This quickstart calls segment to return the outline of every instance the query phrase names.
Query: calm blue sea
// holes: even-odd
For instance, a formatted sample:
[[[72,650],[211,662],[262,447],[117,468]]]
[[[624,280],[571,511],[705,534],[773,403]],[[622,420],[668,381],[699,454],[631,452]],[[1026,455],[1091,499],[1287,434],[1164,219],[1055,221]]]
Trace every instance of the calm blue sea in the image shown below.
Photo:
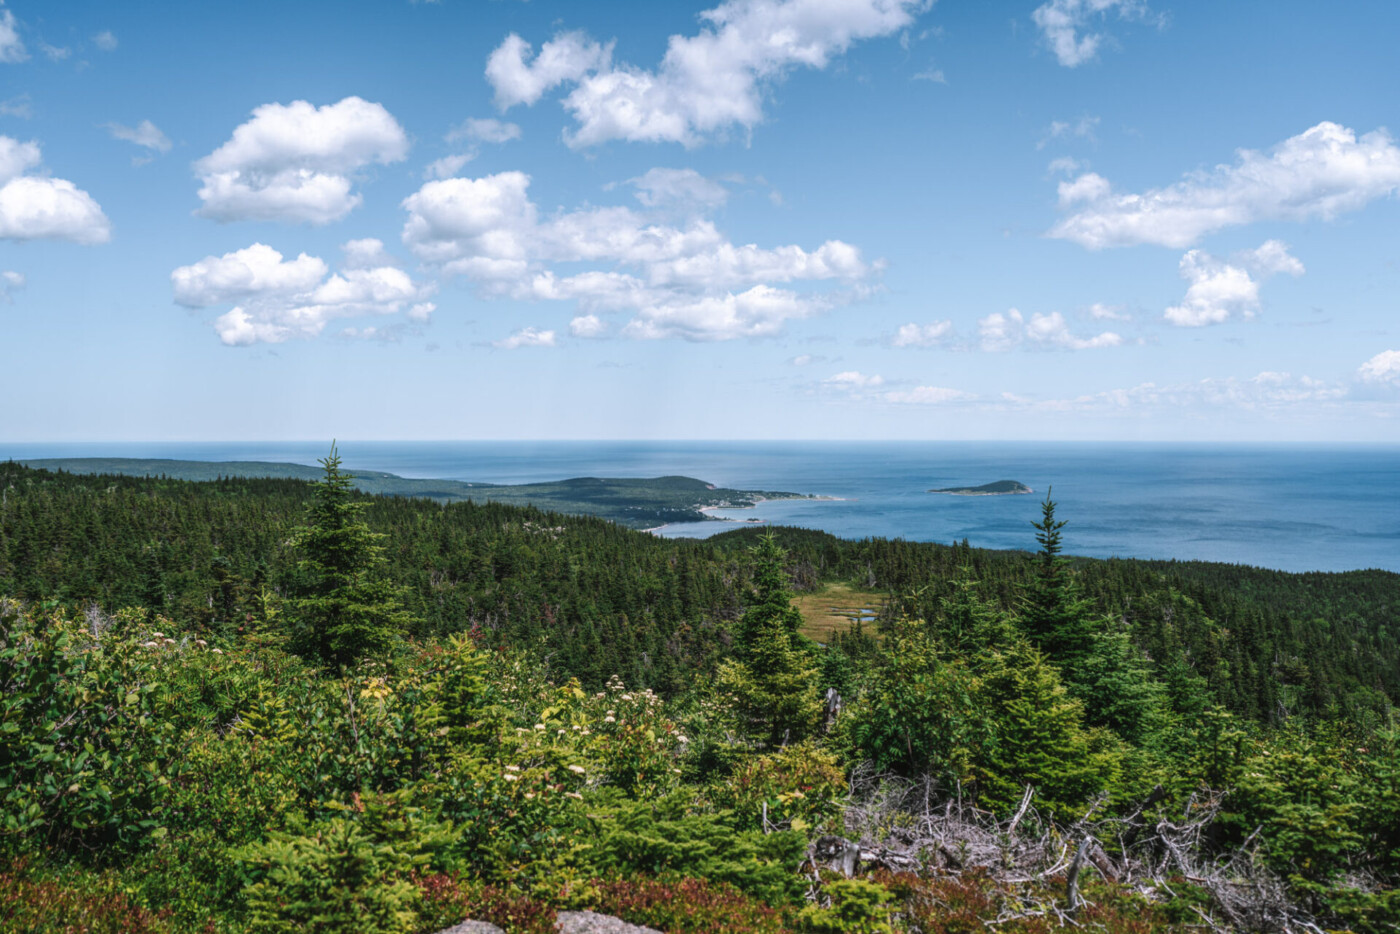
[[[1241,563],[1294,571],[1381,568],[1400,572],[1400,445],[1348,446],[932,442],[924,443],[785,442],[341,442],[346,467],[387,471],[403,476],[515,483],[583,476],[655,476],[681,473],[731,488],[782,490],[839,497],[838,501],[768,502],[734,516],[820,529],[845,537],[882,536],[948,542],[965,538],[978,547],[1031,549],[1040,496],[958,497],[927,494],[928,488],[1018,479],[1041,494],[1052,484],[1068,552],[1080,555],[1192,559]],[[113,456],[216,460],[264,460],[314,464],[329,445],[313,443],[184,443],[0,444],[0,458]],[[735,527],[731,522],[668,526],[663,535],[707,535]]]

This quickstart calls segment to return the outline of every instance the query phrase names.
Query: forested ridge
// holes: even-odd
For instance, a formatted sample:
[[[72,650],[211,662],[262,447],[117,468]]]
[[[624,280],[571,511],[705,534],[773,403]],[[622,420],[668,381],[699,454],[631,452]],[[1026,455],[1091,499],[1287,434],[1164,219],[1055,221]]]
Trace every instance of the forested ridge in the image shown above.
[[[203,481],[65,474],[0,463],[0,860],[0,930],[48,930],[53,903],[86,921],[71,930],[432,931],[472,915],[518,930],[547,930],[556,907],[593,907],[671,931],[928,931],[1098,929],[1395,930],[1400,918],[1400,775],[1394,704],[1400,697],[1400,575],[1377,571],[1297,575],[1227,564],[1067,558],[1074,532],[1049,502],[1023,553],[884,539],[846,541],[812,531],[743,529],[705,541],[665,540],[597,519],[496,504],[360,496],[331,461],[321,482],[240,477]],[[842,581],[889,595],[881,620],[819,646],[804,637],[791,594]]]
[[[748,572],[746,553],[763,531],[748,528],[705,541],[659,538],[627,530],[605,520],[506,506],[374,496],[364,514],[369,526],[387,536],[388,576],[406,587],[416,637],[478,628],[499,644],[546,646],[561,672],[596,688],[614,674],[666,693],[682,689],[695,669],[710,670],[725,651],[726,624],[739,616]],[[221,635],[235,635],[255,611],[264,589],[280,593],[294,582],[289,535],[302,522],[311,484],[293,479],[226,478],[207,482],[83,475],[36,470],[0,463],[0,593],[115,609],[140,605]],[[1179,660],[1206,679],[1217,701],[1244,717],[1266,721],[1337,708],[1350,717],[1385,708],[1400,696],[1400,575],[1382,571],[1298,574],[1212,563],[1074,559],[1093,609],[1125,620],[1136,642],[1162,667]],[[819,532],[783,528],[777,532],[799,590],[827,580],[852,580],[891,593],[906,615],[929,616],[968,567],[986,599],[1012,609],[1034,568],[1027,554],[885,539],[847,541]]]

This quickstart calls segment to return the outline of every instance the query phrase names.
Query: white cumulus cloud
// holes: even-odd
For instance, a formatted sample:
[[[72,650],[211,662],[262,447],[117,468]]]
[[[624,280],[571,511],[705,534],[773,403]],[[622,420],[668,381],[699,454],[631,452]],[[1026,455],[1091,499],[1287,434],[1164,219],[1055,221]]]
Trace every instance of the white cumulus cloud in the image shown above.
[[[497,105],[504,109],[519,104],[533,105],[546,92],[564,83],[577,81],[591,71],[604,67],[610,59],[611,46],[605,47],[575,32],[562,34],[545,43],[530,62],[533,51],[531,44],[515,34],[510,34],[488,58],[486,77],[494,89]]]
[[[924,325],[909,323],[899,327],[892,341],[894,347],[926,347],[938,344],[951,335],[953,328],[952,321],[943,320]]]
[[[1065,350],[1086,350],[1120,346],[1125,341],[1118,333],[1105,331],[1090,337],[1075,336],[1061,312],[1033,313],[1028,320],[1018,309],[1012,308],[1005,313],[995,312],[979,320],[978,327],[981,349],[993,352],[1006,351],[1022,345]]]
[[[217,257],[211,256],[170,273],[175,302],[192,309],[232,304],[236,306],[215,320],[214,327],[224,344],[280,343],[289,339],[316,337],[332,319],[370,315],[389,315],[407,311],[408,320],[426,322],[434,307],[423,300],[433,289],[415,283],[407,273],[390,265],[356,269],[354,261],[375,255],[370,241],[352,241],[344,248],[349,261],[341,271],[331,274],[324,260],[304,253],[289,261],[276,249],[261,243]]]
[[[606,323],[596,315],[589,314],[575,317],[570,321],[570,332],[572,336],[580,338],[593,338],[601,336],[607,329]]]
[[[794,67],[823,68],[856,41],[895,34],[907,27],[928,4],[923,0],[730,0],[699,15],[705,26],[694,36],[671,35],[663,60],[655,70],[612,64],[611,49],[576,33],[563,34],[546,43],[531,61],[531,45],[513,33],[490,56],[485,74],[495,90],[498,105],[532,104],[557,85],[574,85],[563,101],[578,125],[564,137],[571,147],[586,147],[615,139],[692,145],[736,125],[749,129],[761,121],[764,92]]]
[[[813,314],[842,299],[837,294],[813,292],[813,283],[837,283],[853,289],[878,271],[880,265],[867,263],[856,247],[833,239],[817,247],[736,245],[723,236],[712,221],[689,211],[683,224],[664,220],[666,210],[640,211],[630,207],[589,207],[543,215],[529,196],[530,176],[520,172],[504,172],[477,178],[453,178],[429,182],[402,202],[408,213],[402,240],[417,257],[444,276],[463,276],[475,282],[483,295],[524,300],[576,302],[584,315],[623,311],[633,317],[618,333],[641,339],[676,337],[692,340],[717,340],[777,334],[785,321]],[[646,196],[655,203],[659,187],[687,185],[696,180],[652,177]],[[806,283],[803,290],[776,287],[787,283]]]
[[[399,265],[398,261],[387,252],[382,241],[376,238],[363,238],[348,241],[341,246],[344,257],[342,265],[348,269],[360,269]]]
[[[1150,15],[1148,7],[1139,0],[1051,0],[1033,11],[1032,18],[1041,33],[1043,41],[1055,55],[1060,65],[1072,68],[1093,60],[1108,37],[1104,32],[1088,31],[1088,27],[1112,13],[1125,20],[1142,19]]]
[[[118,46],[118,39],[110,30],[105,30],[93,35],[93,43],[102,51],[114,51]]]
[[[1352,129],[1325,121],[1276,145],[1269,153],[1241,149],[1236,163],[1190,174],[1173,185],[1136,194],[1116,194],[1107,180],[1091,172],[1059,186],[1061,207],[1075,210],[1052,228],[1049,236],[1071,240],[1091,249],[1142,244],[1184,248],[1204,235],[1228,227],[1268,220],[1302,221],[1317,218],[1328,220],[1393,193],[1400,187],[1400,148],[1384,129],[1358,137]]]
[[[1358,371],[1361,380],[1372,383],[1400,383],[1400,351],[1394,350],[1386,350],[1376,355],[1361,365]]]
[[[552,330],[541,330],[531,325],[516,332],[501,340],[493,342],[493,346],[504,349],[516,349],[522,347],[552,347],[556,345],[556,333]]]
[[[1102,303],[1094,303],[1087,308],[1090,316],[1097,320],[1111,320],[1126,321],[1131,320],[1131,316],[1120,306],[1109,305]]]
[[[404,130],[382,105],[349,96],[338,103],[317,107],[305,101],[266,104],[254,110],[252,118],[236,128],[230,140],[194,165],[203,185],[198,192],[203,204],[199,214],[221,221],[268,220],[325,224],[345,216],[361,202],[361,196],[353,191],[355,173],[371,163],[388,164],[405,159],[409,144]]]
[[[878,375],[867,375],[857,371],[845,371],[826,378],[823,382],[828,385],[848,389],[864,389],[883,385],[884,379]]]
[[[40,168],[42,161],[40,147],[34,142],[21,142],[6,136],[0,136],[0,239],[20,240],[43,239],[64,239],[87,245],[107,242],[110,238],[110,222],[94,199],[70,181],[39,174],[25,174]]]
[[[1271,239],[1255,250],[1239,254],[1228,263],[1199,250],[1188,251],[1180,261],[1181,274],[1190,284],[1181,304],[1166,308],[1165,319],[1176,326],[1195,327],[1222,323],[1234,316],[1254,317],[1260,306],[1259,289],[1262,281],[1275,274],[1284,273],[1297,277],[1305,272],[1301,262],[1288,253],[1286,245]]]

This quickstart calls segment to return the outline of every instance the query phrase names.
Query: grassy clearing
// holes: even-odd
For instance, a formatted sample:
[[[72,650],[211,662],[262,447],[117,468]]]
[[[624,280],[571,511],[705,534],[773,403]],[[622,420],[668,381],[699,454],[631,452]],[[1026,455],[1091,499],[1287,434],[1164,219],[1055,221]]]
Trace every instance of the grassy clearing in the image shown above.
[[[874,615],[883,612],[886,596],[879,592],[859,590],[845,584],[830,584],[817,591],[800,595],[794,599],[794,604],[802,614],[804,622],[802,629],[803,634],[816,641],[826,643],[836,631],[844,632],[850,629],[857,619],[865,619],[867,631],[873,628]]]

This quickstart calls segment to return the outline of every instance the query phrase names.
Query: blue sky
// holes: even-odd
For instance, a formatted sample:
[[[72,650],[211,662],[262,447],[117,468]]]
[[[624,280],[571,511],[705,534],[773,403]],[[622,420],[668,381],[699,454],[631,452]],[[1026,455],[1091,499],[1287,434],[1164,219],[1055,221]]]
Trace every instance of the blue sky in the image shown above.
[[[156,5],[8,0],[0,9],[0,441],[118,440],[610,438],[1057,439],[1400,441],[1400,141],[1395,138],[1400,6],[1385,3],[885,0],[732,0],[721,5],[470,0]]]

